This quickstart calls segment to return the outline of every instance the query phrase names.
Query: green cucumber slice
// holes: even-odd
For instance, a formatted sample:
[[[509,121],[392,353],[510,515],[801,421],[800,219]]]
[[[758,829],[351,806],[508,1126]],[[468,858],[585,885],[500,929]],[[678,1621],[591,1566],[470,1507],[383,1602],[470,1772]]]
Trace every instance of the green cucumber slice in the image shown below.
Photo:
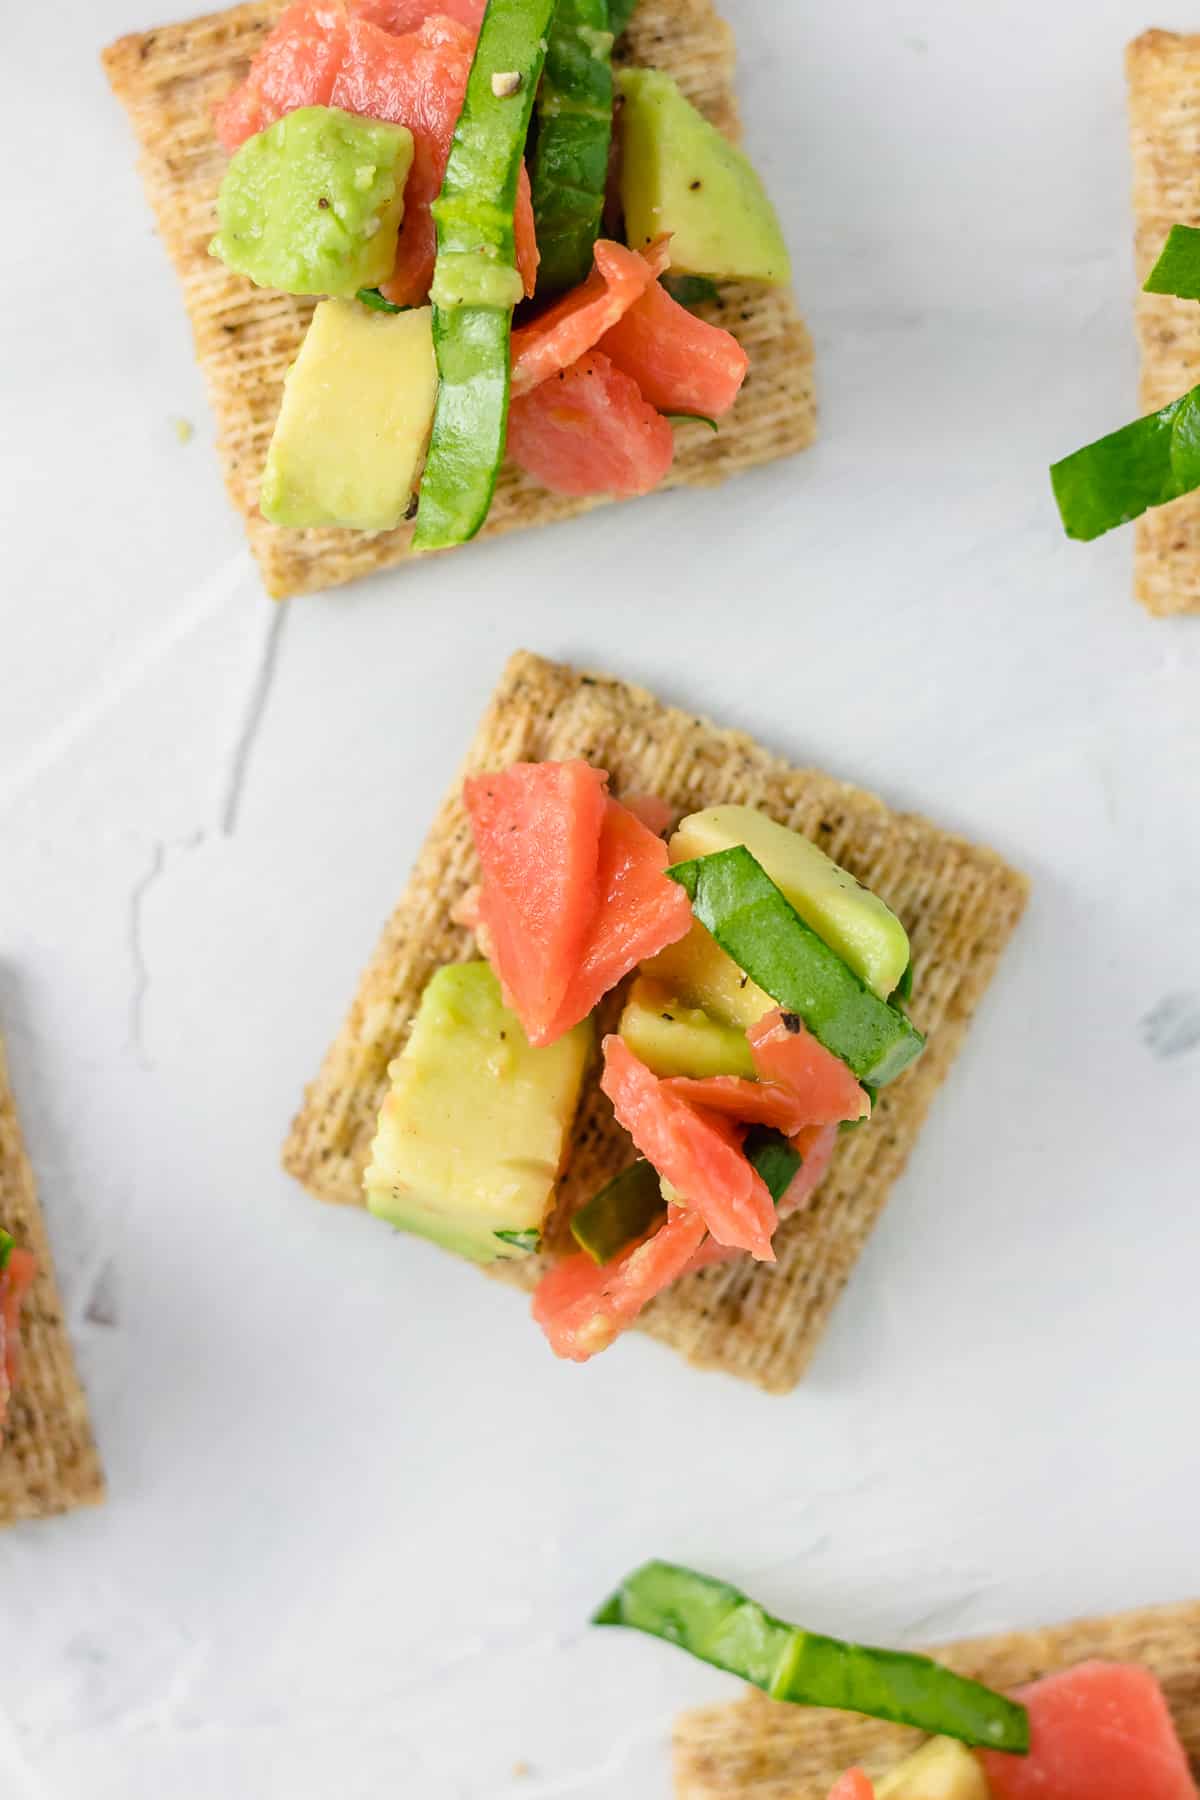
[[[1144,285],[1142,291],[1200,301],[1200,230],[1176,223],[1171,229],[1161,252]]]
[[[702,303],[714,301],[719,298],[719,290],[716,284],[706,277],[694,275],[681,275],[668,272],[660,278],[662,285],[674,300],[686,308],[691,309]]]
[[[744,1145],[746,1155],[763,1180],[776,1204],[781,1200],[802,1164],[802,1156],[782,1134],[770,1127],[756,1126],[748,1131]]]
[[[669,413],[662,415],[670,422],[698,422],[707,425],[713,433],[719,433],[719,426],[716,420],[706,415],[686,413]]]
[[[439,196],[433,203],[438,248],[431,296],[434,300],[433,336],[439,376],[438,396],[413,540],[416,552],[442,548],[471,539],[487,518],[505,446],[509,402],[511,318],[521,280],[516,270],[514,215],[518,178],[556,0],[488,0]],[[491,78],[507,74],[521,77],[515,89]]]
[[[1027,1754],[1030,1740],[1028,1716],[1025,1707],[920,1655],[863,1646],[809,1632],[772,1616],[735,1587],[671,1563],[653,1560],[631,1574],[593,1617],[593,1624],[625,1626],[669,1641],[699,1659],[754,1684],[778,1701],[852,1711],[987,1748]]]
[[[897,1077],[924,1050],[925,1040],[904,1014],[871,992],[848,965],[806,924],[749,851],[739,846],[672,867],[666,872],[686,889],[695,915],[727,954],[786,1011],[797,1014],[823,1045],[849,1066],[859,1080],[878,1088]]]
[[[536,1252],[540,1243],[540,1233],[535,1230],[523,1231],[499,1231],[493,1234],[499,1240],[527,1254]]]
[[[1051,467],[1051,482],[1064,528],[1070,538],[1088,542],[1156,507],[1200,487],[1200,385],[1158,411],[1137,420],[1066,457]]]
[[[16,1242],[11,1235],[0,1227],[0,1274],[6,1269]]]
[[[540,258],[537,286],[539,297],[556,295],[582,282],[590,271],[605,200],[613,119],[612,33],[608,0],[559,0],[549,36],[544,72],[537,99],[538,133],[532,172],[532,196]]]
[[[605,1265],[612,1261],[632,1243],[647,1234],[666,1213],[658,1173],[646,1159],[640,1159],[612,1179],[577,1212],[571,1222],[571,1232],[576,1242],[597,1264]]]
[[[357,300],[371,310],[389,314],[396,314],[410,310],[408,306],[398,306],[388,301],[378,289],[360,288],[357,293]]]
[[[894,991],[892,998],[893,1002],[897,1000],[907,1002],[911,1000],[913,992],[914,974],[913,962],[910,958]]]
[[[615,36],[620,36],[628,27],[638,4],[638,0],[609,0],[609,27]]]

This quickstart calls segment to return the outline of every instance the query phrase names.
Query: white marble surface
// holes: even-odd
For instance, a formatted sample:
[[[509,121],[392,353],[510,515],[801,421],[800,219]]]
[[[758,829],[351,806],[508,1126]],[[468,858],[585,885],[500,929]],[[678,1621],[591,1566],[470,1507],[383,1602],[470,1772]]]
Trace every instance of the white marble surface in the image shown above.
[[[150,0],[67,0],[6,18],[0,652],[0,1002],[112,1490],[105,1511],[12,1531],[0,1545],[0,1790],[7,1800],[665,1798],[671,1712],[734,1685],[651,1643],[586,1630],[587,1612],[629,1564],[661,1551],[746,1581],[761,1597],[822,1626],[910,1641],[1196,1592],[1199,1049],[1164,1056],[1200,1003],[1200,634],[1186,623],[1152,623],[1129,600],[1129,536],[1074,548],[1057,531],[1044,465],[1134,409],[1121,46],[1147,20],[1142,0],[842,0],[836,7],[733,0],[750,137],[784,211],[819,352],[824,438],[815,453],[714,494],[665,497],[275,611],[263,596],[221,487],[185,320],[135,178],[130,137],[95,62],[106,38],[152,21]],[[1029,917],[802,1391],[768,1400],[633,1339],[583,1372],[554,1364],[516,1299],[446,1257],[314,1204],[278,1172],[277,1148],[505,656],[518,643],[625,674],[998,845],[1037,882]]]

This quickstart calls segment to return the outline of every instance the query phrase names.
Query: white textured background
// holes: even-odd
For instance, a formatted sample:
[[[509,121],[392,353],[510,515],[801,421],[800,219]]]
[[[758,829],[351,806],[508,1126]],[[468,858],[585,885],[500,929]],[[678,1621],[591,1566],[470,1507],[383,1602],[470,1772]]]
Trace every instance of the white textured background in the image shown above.
[[[1129,600],[1129,535],[1078,548],[1059,535],[1044,465],[1135,410],[1122,43],[1148,22],[1142,0],[840,0],[836,6],[733,0],[750,141],[784,213],[819,357],[824,436],[816,452],[722,491],[662,497],[276,611],[264,598],[222,491],[187,326],[95,54],[111,35],[156,22],[152,0],[62,0],[5,16],[0,663],[0,1005],[112,1490],[106,1511],[11,1531],[0,1545],[0,1791],[6,1800],[392,1800],[665,1800],[671,1712],[735,1685],[648,1641],[587,1631],[586,1614],[629,1564],[663,1551],[747,1582],[764,1600],[820,1626],[909,1641],[1196,1593],[1200,1031],[1200,627],[1150,622]],[[554,1364],[518,1300],[442,1254],[311,1202],[278,1172],[277,1149],[506,654],[519,644],[611,669],[995,844],[1036,878],[1034,905],[803,1390],[783,1401],[703,1376],[636,1338],[583,1371]]]

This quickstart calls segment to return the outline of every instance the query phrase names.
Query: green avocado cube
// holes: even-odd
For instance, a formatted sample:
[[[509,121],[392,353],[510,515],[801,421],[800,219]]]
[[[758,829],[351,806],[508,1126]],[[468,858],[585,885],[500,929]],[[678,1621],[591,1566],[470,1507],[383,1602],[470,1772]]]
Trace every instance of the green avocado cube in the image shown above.
[[[367,531],[394,529],[406,517],[426,453],[437,395],[437,373],[432,334],[432,310],[427,307],[390,314],[374,313],[356,301],[326,300],[318,304],[298,356],[286,378],[282,402],[262,476],[260,499],[262,514],[273,524],[296,528],[336,526]]]
[[[620,71],[616,82],[624,101],[620,116],[622,158],[621,189],[628,244],[639,250],[663,234],[671,234],[671,267],[678,273],[779,283],[790,281],[790,260],[779,222],[758,174],[747,157],[692,106],[671,77],[653,69],[631,68]]]
[[[617,1030],[636,1056],[659,1077],[681,1076],[700,1079],[723,1075],[754,1079],[757,1073],[745,1031],[682,1001],[666,984],[641,974],[631,986]],[[770,1010],[771,1002],[765,995],[763,1010]]]
[[[301,295],[353,296],[360,288],[373,288],[392,275],[404,205],[404,189],[413,156],[413,140],[408,128],[317,105],[289,113],[241,145],[229,164],[218,197],[219,230],[209,249],[233,270],[261,286]]]
[[[440,968],[426,987],[406,1047],[389,1068],[390,1088],[382,1106],[364,1185],[369,1210],[398,1229],[422,1236],[479,1263],[519,1258],[535,1247],[552,1204],[593,1043],[592,1025],[587,1020],[547,1047],[530,1047],[517,1017],[505,1006],[497,978],[485,962]]]

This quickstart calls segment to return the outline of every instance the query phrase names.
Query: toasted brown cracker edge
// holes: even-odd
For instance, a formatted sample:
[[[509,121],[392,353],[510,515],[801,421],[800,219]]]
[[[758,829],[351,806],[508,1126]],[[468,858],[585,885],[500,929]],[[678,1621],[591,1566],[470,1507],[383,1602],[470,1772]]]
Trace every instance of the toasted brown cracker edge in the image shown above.
[[[104,1499],[104,1481],[90,1426],[85,1397],[77,1376],[32,1171],[23,1142],[9,1079],[4,1045],[0,1040],[0,1225],[37,1258],[37,1276],[22,1312],[23,1359],[20,1376],[9,1406],[6,1434],[0,1442],[0,1526],[51,1515]]]
[[[1134,180],[1135,256],[1138,285],[1136,320],[1141,356],[1141,401],[1143,413],[1153,412],[1200,383],[1200,307],[1194,302],[1139,291],[1175,222],[1200,227],[1200,164],[1197,160],[1195,122],[1200,103],[1200,38],[1152,29],[1130,44],[1126,54]],[[1200,495],[1192,494],[1145,514],[1136,524],[1135,596],[1152,614],[1163,616],[1200,611]]]
[[[378,535],[331,529],[292,531],[270,525],[258,511],[258,483],[276,417],[284,377],[300,346],[313,303],[257,289],[209,256],[217,191],[228,160],[212,131],[211,106],[235,84],[280,11],[284,0],[252,0],[231,10],[120,39],[102,54],[110,84],[129,115],[143,152],[139,164],[159,228],[182,284],[197,351],[218,423],[218,446],[229,494],[244,520],[268,590],[277,599],[327,588],[410,559],[411,525]],[[730,283],[707,314],[733,332],[751,356],[751,372],[733,413],[715,437],[702,423],[678,427],[676,462],[664,486],[709,486],[756,465],[798,452],[813,442],[816,428],[811,340],[788,292]],[[731,31],[706,0],[643,0],[623,46],[626,59],[662,67],[724,132],[736,137],[740,129],[733,91],[734,48]],[[484,533],[488,535],[565,519],[602,502],[554,496],[506,464]]]
[[[857,1763],[876,1779],[921,1741],[918,1733],[847,1714],[785,1705],[752,1691],[738,1702],[711,1706],[680,1715],[674,1730],[675,1800],[824,1800],[837,1777]],[[1200,1773],[1200,1601],[1077,1621],[1056,1628],[970,1640],[936,1650],[932,1653],[958,1671],[1004,1690],[1089,1658],[1135,1661],[1148,1666],[1163,1684],[1175,1723],[1194,1768]]]
[[[793,769],[745,737],[663,705],[645,691],[519,652],[509,663],[465,762],[463,774],[523,761],[583,757],[610,771],[614,792],[655,791],[681,812],[724,802],[752,803],[811,836],[894,906],[910,931],[915,967],[914,1018],[930,1035],[929,1049],[913,1069],[882,1094],[870,1126],[845,1136],[813,1206],[780,1229],[776,1268],[744,1260],[688,1278],[653,1304],[641,1326],[698,1366],[726,1371],[779,1393],[794,1387],[906,1159],[1026,901],[1026,880],[994,855],[911,815],[894,815],[875,797],[817,772]],[[322,1200],[361,1205],[361,1181],[392,1058],[401,1050],[422,991],[438,966],[476,954],[469,933],[451,923],[451,908],[479,873],[458,779],[444,802],[403,897],[387,925],[348,1014],[284,1146],[284,1166]],[[630,1159],[629,1145],[594,1083],[580,1108],[558,1210],[558,1232],[577,1204]],[[502,1264],[501,1277],[531,1286],[539,1263]]]

